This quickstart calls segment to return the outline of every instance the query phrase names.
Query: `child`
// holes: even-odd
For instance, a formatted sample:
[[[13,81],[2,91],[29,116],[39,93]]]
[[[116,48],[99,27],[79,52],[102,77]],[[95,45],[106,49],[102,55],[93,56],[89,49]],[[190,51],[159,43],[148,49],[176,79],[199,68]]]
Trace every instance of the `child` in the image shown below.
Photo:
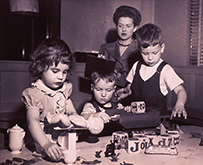
[[[99,68],[95,68],[91,75],[91,89],[93,93],[93,95],[92,100],[86,103],[85,104],[81,113],[81,114],[85,119],[89,119],[91,116],[96,117],[98,117],[102,119],[105,124],[106,122],[103,132],[99,135],[111,134],[112,131],[110,126],[107,123],[111,124],[109,123],[111,119],[111,118],[106,112],[106,110],[115,109],[116,109],[117,106],[115,102],[112,102],[112,98],[115,91],[116,85],[115,87],[116,79],[117,75],[116,74],[113,70],[107,67],[97,67]],[[107,132],[110,131],[111,129],[111,132]]]
[[[46,152],[44,153],[54,160],[58,160],[61,158],[62,152],[57,142],[57,138],[64,131],[54,130],[54,127],[67,127],[72,124],[72,120],[82,127],[87,127],[87,123],[85,119],[77,114],[70,97],[72,90],[72,84],[68,80],[68,76],[74,65],[74,59],[69,47],[65,42],[59,39],[45,39],[41,44],[31,56],[32,63],[30,65],[29,70],[32,75],[38,79],[35,82],[31,84],[31,86],[23,91],[22,95],[22,99],[26,106],[27,110],[27,117],[28,127],[33,138],[34,139],[37,152]]]
[[[120,89],[117,94],[120,95],[119,100],[124,98],[132,93],[133,101],[144,101],[147,107],[155,107],[161,111],[161,115],[167,113],[167,102],[166,97],[168,93],[168,89],[175,92],[177,96],[177,100],[171,115],[171,119],[177,115],[179,116],[183,115],[186,120],[187,116],[187,113],[184,106],[187,99],[187,95],[185,90],[182,85],[183,81],[175,72],[171,66],[161,59],[161,55],[164,51],[165,45],[162,40],[162,33],[160,28],[153,24],[148,23],[150,24],[146,24],[138,30],[136,34],[138,42],[138,44],[141,54],[143,60],[136,62],[131,69],[126,79],[129,83],[126,88]]]

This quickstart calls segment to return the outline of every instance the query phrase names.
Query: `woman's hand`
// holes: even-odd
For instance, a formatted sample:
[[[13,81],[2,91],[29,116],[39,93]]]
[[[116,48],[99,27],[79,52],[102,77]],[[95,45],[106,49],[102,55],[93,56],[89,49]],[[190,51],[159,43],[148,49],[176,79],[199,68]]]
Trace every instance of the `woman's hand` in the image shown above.
[[[57,144],[49,142],[48,144],[43,147],[45,152],[52,160],[56,161],[60,160],[60,159],[62,156],[62,150],[61,149]]]
[[[122,88],[118,90],[115,92],[115,96],[116,96],[118,101],[124,98],[125,98],[131,94],[132,94],[132,92],[130,88],[131,84],[127,84],[129,85],[125,88]]]

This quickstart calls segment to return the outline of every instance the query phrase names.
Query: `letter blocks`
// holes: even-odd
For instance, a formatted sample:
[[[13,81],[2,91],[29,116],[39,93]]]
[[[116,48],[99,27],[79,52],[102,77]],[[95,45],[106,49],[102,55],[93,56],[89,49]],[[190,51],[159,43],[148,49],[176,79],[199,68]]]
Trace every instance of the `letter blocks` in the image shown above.
[[[179,145],[180,141],[180,135],[178,131],[174,131],[169,133],[168,133],[164,135],[156,135],[155,133],[149,134],[146,132],[142,134],[138,133],[137,135],[134,133],[132,138],[127,138],[125,142],[125,148],[127,152],[127,153],[131,154],[132,153],[144,153],[146,149],[150,146],[158,145],[159,146],[175,146]]]

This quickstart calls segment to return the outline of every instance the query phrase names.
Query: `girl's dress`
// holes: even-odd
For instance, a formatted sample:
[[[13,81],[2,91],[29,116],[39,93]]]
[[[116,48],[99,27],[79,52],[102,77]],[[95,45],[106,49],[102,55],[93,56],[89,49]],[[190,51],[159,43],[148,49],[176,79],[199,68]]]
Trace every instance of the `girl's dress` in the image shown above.
[[[50,124],[50,120],[53,115],[57,113],[62,113],[70,115],[76,112],[70,99],[70,97],[72,90],[72,84],[69,82],[65,82],[61,88],[57,90],[52,90],[45,85],[44,84],[39,78],[36,82],[32,83],[30,87],[24,90],[22,94],[22,100],[25,104],[27,109],[34,111],[39,111],[40,116],[39,117],[40,124],[42,127],[46,135],[51,142],[56,142],[58,137],[62,132],[63,131],[54,130],[53,128],[57,126],[58,122],[57,124]]]

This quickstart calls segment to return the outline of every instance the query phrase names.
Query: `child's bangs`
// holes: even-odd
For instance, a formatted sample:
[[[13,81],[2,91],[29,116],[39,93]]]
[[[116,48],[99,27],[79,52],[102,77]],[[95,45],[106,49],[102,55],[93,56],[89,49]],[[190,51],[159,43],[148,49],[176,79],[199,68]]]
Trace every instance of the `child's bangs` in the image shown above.
[[[66,64],[70,64],[71,62],[70,55],[66,54],[62,55],[61,54],[60,61],[61,63]]]
[[[162,42],[155,40],[153,41],[147,41],[146,43],[146,41],[139,45],[141,46],[139,47],[146,48],[150,46],[157,46],[155,45],[160,44],[161,46]]]

